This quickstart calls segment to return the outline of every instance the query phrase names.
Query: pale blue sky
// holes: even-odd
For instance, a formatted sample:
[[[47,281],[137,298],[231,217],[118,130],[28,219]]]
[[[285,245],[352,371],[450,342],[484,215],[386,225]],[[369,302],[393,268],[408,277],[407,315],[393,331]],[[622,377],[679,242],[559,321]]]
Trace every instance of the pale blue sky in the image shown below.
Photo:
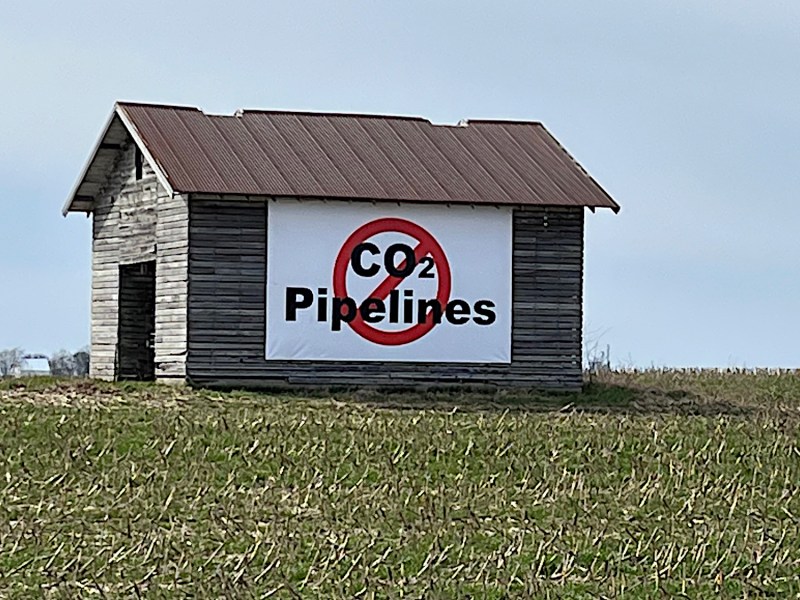
[[[410,114],[449,124],[464,118],[540,119],[623,207],[622,213],[587,213],[585,310],[588,335],[611,345],[613,360],[645,366],[798,366],[800,278],[800,200],[800,3],[733,0],[494,2],[397,1],[205,2],[70,3],[2,0],[0,26],[0,348],[14,346],[47,353],[62,347],[76,349],[88,342],[90,282],[90,222],[82,216],[60,217],[61,207],[116,99],[188,104],[216,113],[230,113],[241,107]]]

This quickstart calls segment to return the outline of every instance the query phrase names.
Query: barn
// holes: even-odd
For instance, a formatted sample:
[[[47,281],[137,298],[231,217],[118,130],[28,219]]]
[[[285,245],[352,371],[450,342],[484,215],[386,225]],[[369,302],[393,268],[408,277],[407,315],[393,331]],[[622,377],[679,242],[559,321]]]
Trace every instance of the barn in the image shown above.
[[[92,214],[91,376],[111,380],[151,380],[223,387],[484,385],[574,390],[582,385],[582,318],[584,209],[620,208],[539,122],[480,120],[442,126],[417,117],[248,110],[229,115],[211,115],[190,107],[118,102],[62,211]]]

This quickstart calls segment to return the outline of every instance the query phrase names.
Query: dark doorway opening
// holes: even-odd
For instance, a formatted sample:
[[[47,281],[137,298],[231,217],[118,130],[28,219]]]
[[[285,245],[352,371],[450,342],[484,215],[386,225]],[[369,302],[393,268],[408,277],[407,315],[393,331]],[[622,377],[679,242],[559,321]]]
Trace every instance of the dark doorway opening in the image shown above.
[[[150,261],[120,266],[119,279],[119,308],[118,329],[117,380],[151,381],[155,379],[155,358],[154,354],[155,322],[155,261]]]

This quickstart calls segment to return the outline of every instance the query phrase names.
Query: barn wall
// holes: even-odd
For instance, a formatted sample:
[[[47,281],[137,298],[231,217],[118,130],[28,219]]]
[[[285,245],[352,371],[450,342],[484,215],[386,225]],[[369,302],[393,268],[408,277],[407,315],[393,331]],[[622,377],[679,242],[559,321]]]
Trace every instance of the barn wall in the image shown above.
[[[119,285],[119,265],[156,260],[156,374],[158,378],[184,378],[185,373],[188,222],[188,208],[184,196],[171,197],[159,183],[152,168],[145,161],[141,180],[135,180],[135,144],[129,139],[119,152],[106,184],[96,197],[93,209],[91,356],[91,376],[104,379],[115,379],[118,373]]]
[[[514,210],[512,364],[500,365],[413,363],[268,361],[264,358],[265,344],[266,205],[263,201],[209,200],[192,199],[190,203],[190,227],[187,377],[194,383],[204,385],[275,385],[287,383],[334,385],[448,384],[461,382],[576,390],[581,386],[583,231],[583,208],[542,208]]]
[[[154,259],[156,254],[156,200],[165,194],[149,165],[145,165],[141,180],[135,181],[134,160],[135,145],[129,141],[119,152],[107,184],[96,197],[93,210],[92,284],[91,359],[91,376],[104,379],[115,379],[116,371],[118,335],[119,265],[145,261]]]

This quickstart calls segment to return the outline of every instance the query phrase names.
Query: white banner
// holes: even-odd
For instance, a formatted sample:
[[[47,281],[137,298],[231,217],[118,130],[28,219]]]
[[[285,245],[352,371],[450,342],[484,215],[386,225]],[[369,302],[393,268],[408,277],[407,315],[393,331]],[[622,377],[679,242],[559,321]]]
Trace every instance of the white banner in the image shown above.
[[[283,200],[268,202],[266,359],[508,363],[511,359],[511,326],[512,214],[510,208],[335,201]]]

